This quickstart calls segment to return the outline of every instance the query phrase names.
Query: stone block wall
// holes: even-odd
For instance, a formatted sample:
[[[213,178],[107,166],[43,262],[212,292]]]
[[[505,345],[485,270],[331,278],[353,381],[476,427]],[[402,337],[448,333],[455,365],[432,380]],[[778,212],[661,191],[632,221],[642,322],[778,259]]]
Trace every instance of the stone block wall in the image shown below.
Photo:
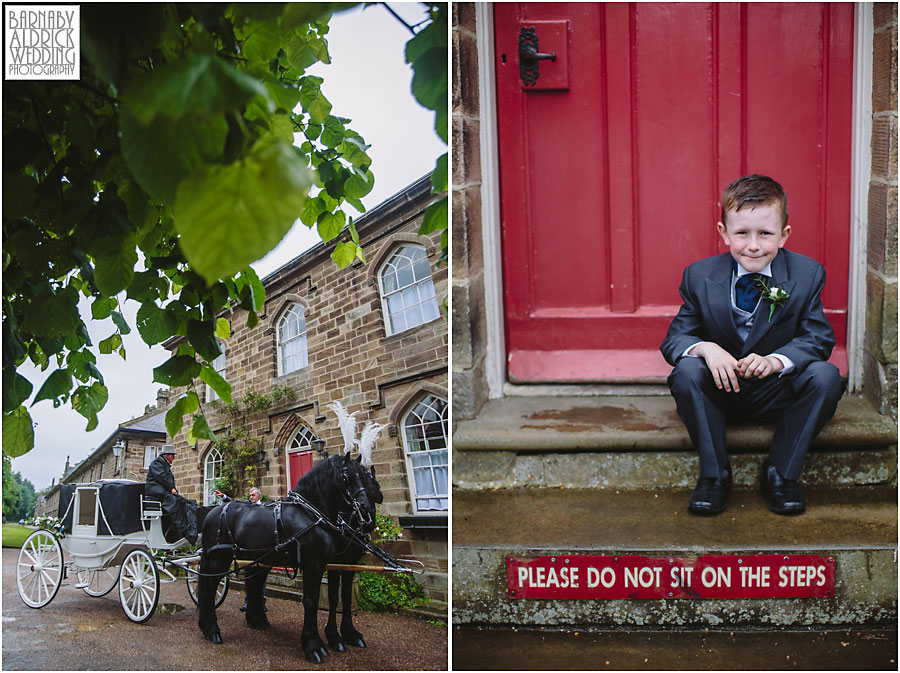
[[[875,3],[873,7],[874,37],[872,100],[873,113],[871,150],[872,156],[867,215],[866,326],[864,369],[864,392],[881,412],[897,418],[897,331],[898,327],[897,256],[898,211],[897,206],[897,126],[898,116],[897,93],[897,5],[893,3]]]
[[[486,333],[484,306],[484,262],[481,221],[482,195],[482,178],[480,152],[480,117],[478,55],[477,51],[475,5],[470,2],[453,3],[452,43],[453,47],[451,112],[453,152],[452,179],[453,207],[452,249],[453,269],[452,287],[453,299],[452,317],[453,333],[453,417],[455,421],[474,418],[487,396],[484,366]]]
[[[293,484],[288,484],[286,445],[299,424],[308,428],[316,438],[323,439],[329,455],[343,453],[343,441],[335,415],[327,406],[335,399],[356,415],[359,430],[370,420],[386,425],[373,450],[374,469],[385,498],[377,512],[395,517],[414,514],[401,435],[402,416],[427,392],[448,401],[448,333],[445,315],[415,328],[387,337],[376,271],[397,245],[406,242],[424,246],[431,264],[440,256],[440,235],[417,236],[424,211],[431,198],[427,177],[360,218],[356,224],[367,262],[339,270],[329,257],[333,245],[318,245],[264,279],[266,302],[255,328],[246,328],[246,312],[238,308],[228,317],[232,335],[224,342],[226,365],[224,375],[231,385],[234,402],[252,392],[267,393],[277,386],[293,389],[294,398],[244,418],[241,424],[250,437],[260,438],[268,467],[259,467],[254,483],[270,498],[282,497]],[[279,377],[275,328],[284,308],[297,301],[305,308],[308,366]],[[181,493],[202,502],[204,460],[211,444],[205,440],[189,447],[185,438],[186,427],[174,439],[177,455],[172,467]],[[405,530],[411,556],[425,562],[434,599],[446,595],[447,531],[442,531],[439,545],[421,532]],[[198,380],[195,385],[214,432],[225,430],[232,421],[219,403],[205,403],[206,387]],[[447,266],[431,270],[439,305],[448,296]],[[173,402],[186,389],[173,389]],[[165,346],[178,348],[174,339]]]

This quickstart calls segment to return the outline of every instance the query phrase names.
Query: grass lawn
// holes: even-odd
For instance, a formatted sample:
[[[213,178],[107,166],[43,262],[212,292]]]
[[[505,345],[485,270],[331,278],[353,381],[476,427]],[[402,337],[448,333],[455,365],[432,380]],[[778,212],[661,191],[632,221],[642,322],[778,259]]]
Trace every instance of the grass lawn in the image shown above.
[[[20,547],[26,538],[32,533],[34,529],[29,527],[17,524],[2,524],[2,546],[7,547]]]

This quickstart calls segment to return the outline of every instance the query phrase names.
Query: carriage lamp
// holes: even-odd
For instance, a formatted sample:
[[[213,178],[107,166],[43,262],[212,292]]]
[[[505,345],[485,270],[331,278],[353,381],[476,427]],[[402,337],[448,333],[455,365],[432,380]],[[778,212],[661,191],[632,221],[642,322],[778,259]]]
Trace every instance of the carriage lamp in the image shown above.
[[[325,440],[321,439],[315,439],[311,442],[313,447],[319,456],[323,458],[328,458],[327,452],[325,449]]]
[[[257,456],[258,465],[263,467],[263,464],[268,471],[269,468],[269,462],[266,458],[266,454],[264,449],[260,448],[257,452],[256,456]]]

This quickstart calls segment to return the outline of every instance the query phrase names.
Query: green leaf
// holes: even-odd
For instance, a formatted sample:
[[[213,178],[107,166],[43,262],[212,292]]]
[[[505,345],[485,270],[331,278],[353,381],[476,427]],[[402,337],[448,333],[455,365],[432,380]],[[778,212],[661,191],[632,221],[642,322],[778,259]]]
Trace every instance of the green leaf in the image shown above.
[[[219,278],[230,276],[267,253],[280,241],[300,214],[313,179],[310,172],[299,159],[295,149],[283,142],[270,138],[260,141],[246,159],[226,166],[211,166],[192,175],[179,185],[175,200],[176,228],[181,236],[180,245],[192,268],[211,283]]]
[[[434,48],[442,48],[446,50],[448,46],[447,27],[446,18],[445,14],[441,14],[431,23],[423,29],[407,42],[405,48],[405,58],[406,62],[411,64],[421,58],[425,53]]]
[[[104,407],[108,400],[108,390],[103,384],[96,382],[89,386],[79,386],[72,394],[70,399],[73,409],[86,418],[89,422],[85,430],[89,432],[97,427],[98,423],[97,414]]]
[[[63,337],[76,332],[78,328],[83,326],[77,307],[78,296],[77,290],[71,289],[53,294],[42,295],[33,299],[26,310],[22,325],[26,331],[38,336],[53,337]]]
[[[345,215],[341,210],[334,213],[322,213],[317,224],[317,231],[322,241],[329,241],[338,235],[343,229],[345,222]]]
[[[114,333],[109,337],[99,342],[98,347],[101,354],[109,354],[121,348],[122,344],[122,339],[120,333]]]
[[[325,202],[319,196],[307,199],[301,211],[300,216],[301,221],[308,227],[310,227],[317,223],[319,215],[326,210]]]
[[[215,335],[217,338],[226,339],[230,338],[230,324],[228,320],[223,317],[216,318]]]
[[[109,317],[112,310],[116,308],[118,302],[115,297],[109,297],[101,296],[94,301],[91,305],[92,318],[95,320],[102,320]]]
[[[23,405],[3,416],[3,452],[12,457],[18,457],[30,451],[34,445],[34,427],[30,415]]]
[[[56,369],[45,381],[36,395],[31,406],[42,400],[48,399],[53,401],[54,408],[59,407],[65,400],[72,386],[72,377],[70,373],[67,369]]]
[[[199,400],[197,394],[193,391],[187,391],[176,400],[166,413],[165,422],[167,433],[170,437],[176,436],[183,425],[183,416],[187,414],[193,413],[199,409]]]
[[[263,309],[265,302],[265,290],[263,285],[256,272],[253,268],[248,266],[241,271],[240,278],[252,289],[252,302],[253,310],[260,311]]]
[[[92,244],[92,254],[94,258],[94,278],[98,289],[106,295],[111,296],[128,287],[134,275],[134,268],[138,259],[136,248],[136,240],[132,234],[125,237],[106,236],[98,239]]]
[[[303,108],[309,115],[312,122],[318,124],[322,124],[330,113],[332,107],[330,103],[322,94],[320,88],[321,78],[308,76],[303,78],[300,93],[300,103]]]
[[[203,364],[199,377],[227,404],[232,404],[231,387],[224,378],[209,365]]]
[[[446,152],[437,159],[435,168],[431,176],[432,192],[438,194],[447,191],[448,187],[448,154]]]
[[[307,67],[319,61],[319,56],[317,48],[307,36],[304,31],[295,33],[288,40],[284,48],[287,60],[291,67],[301,72],[305,71]]]
[[[434,126],[436,133],[442,141],[446,144],[448,143],[448,111],[446,107],[440,107],[439,105],[435,115],[435,124]]]
[[[354,170],[344,184],[344,193],[347,198],[359,199],[371,192],[374,186],[374,175],[367,169],[363,176]]]
[[[191,116],[175,120],[161,116],[144,126],[125,110],[119,114],[122,137],[122,153],[135,178],[147,193],[163,203],[172,204],[179,184],[184,178],[222,155],[228,131],[227,123],[222,116],[209,117]]]
[[[174,119],[199,112],[210,116],[231,110],[239,110],[252,97],[258,95],[268,99],[268,92],[265,86],[249,74],[240,71],[211,54],[190,53],[185,56],[159,68],[142,77],[134,79],[121,96],[132,115],[142,124],[147,125],[158,116],[164,116]]]
[[[447,228],[448,224],[448,198],[445,196],[440,199],[430,204],[426,209],[424,214],[423,221],[418,231],[419,236]]]
[[[446,107],[447,103],[448,82],[447,75],[447,48],[434,48],[425,52],[413,63],[414,73],[411,86],[412,93],[418,102],[425,107],[432,110],[437,110],[441,106]]]
[[[34,388],[31,383],[12,369],[12,367],[8,367],[3,369],[3,413],[5,414],[14,410],[18,407],[28,398]]]
[[[336,147],[344,140],[345,128],[343,124],[333,115],[329,115],[324,122],[320,141],[325,147],[332,148]]]
[[[215,325],[213,322],[202,321],[191,318],[187,324],[187,334],[189,341],[199,355],[200,355],[206,360],[211,362],[221,355],[221,349],[214,335]]]
[[[120,334],[125,335],[129,334],[131,330],[126,321],[123,315],[118,311],[112,310],[110,315],[114,323],[119,330]]]
[[[140,306],[136,318],[136,326],[143,341],[149,345],[160,343],[173,335],[177,329],[178,321],[172,313],[158,307],[154,301],[147,301]]]
[[[175,387],[188,385],[199,375],[201,368],[201,364],[191,357],[186,355],[176,356],[171,358],[161,365],[153,369],[153,381]]]
[[[211,430],[204,415],[200,414],[196,414],[194,417],[194,421],[192,427],[188,430],[187,437],[187,443],[192,444],[199,439],[206,439],[212,441],[217,440],[214,434]]]
[[[356,257],[357,245],[352,242],[338,242],[331,254],[331,258],[341,270],[351,264]]]

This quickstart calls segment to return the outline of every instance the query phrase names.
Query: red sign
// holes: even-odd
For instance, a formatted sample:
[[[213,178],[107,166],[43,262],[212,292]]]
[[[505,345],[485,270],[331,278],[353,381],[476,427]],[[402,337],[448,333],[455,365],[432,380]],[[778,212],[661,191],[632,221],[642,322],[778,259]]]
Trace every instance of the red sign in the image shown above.
[[[545,556],[530,558],[506,557],[508,597],[524,599],[585,600],[683,598],[706,599],[745,599],[823,597],[834,596],[835,558],[815,555],[742,555],[685,557],[665,556]]]

